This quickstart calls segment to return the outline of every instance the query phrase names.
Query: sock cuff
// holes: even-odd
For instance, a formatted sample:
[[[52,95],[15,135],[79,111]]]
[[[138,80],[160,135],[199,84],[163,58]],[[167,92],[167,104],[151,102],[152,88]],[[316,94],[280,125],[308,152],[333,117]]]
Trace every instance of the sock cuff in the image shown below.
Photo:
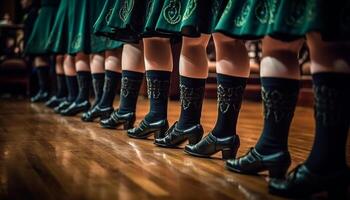
[[[316,85],[326,85],[330,87],[337,88],[348,88],[350,84],[350,74],[345,73],[327,72],[321,72],[323,73],[318,73],[312,74],[313,83]]]
[[[205,79],[201,78],[194,78],[182,76],[180,76],[180,83],[189,87],[196,88],[200,87],[204,87],[206,82],[206,77]]]
[[[122,73],[122,77],[126,77],[134,79],[139,80],[143,79],[144,75],[144,73],[132,71],[127,70],[123,70]]]
[[[153,70],[147,70],[146,73],[146,77],[149,78],[154,78],[162,80],[169,80],[171,76],[171,72],[167,71]]]
[[[100,80],[104,79],[105,75],[105,73],[93,73],[92,76],[93,79]]]
[[[300,80],[294,79],[281,78],[271,77],[261,77],[261,83],[262,87],[272,87],[279,88],[284,90],[285,89],[299,89],[301,84]]]
[[[77,71],[77,75],[80,76],[91,76],[91,72],[89,71]]]
[[[217,76],[217,81],[218,85],[220,84],[224,86],[225,87],[230,87],[235,86],[246,85],[248,78],[244,77],[233,76],[221,74],[218,73]]]
[[[106,77],[111,77],[115,78],[113,77],[120,78],[121,78],[122,74],[119,72],[112,71],[110,70],[106,70],[105,73]]]

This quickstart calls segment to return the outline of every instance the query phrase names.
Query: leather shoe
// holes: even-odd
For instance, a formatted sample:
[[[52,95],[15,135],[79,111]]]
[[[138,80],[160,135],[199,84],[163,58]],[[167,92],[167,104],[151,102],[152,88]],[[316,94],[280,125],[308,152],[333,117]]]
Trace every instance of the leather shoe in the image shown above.
[[[189,140],[189,144],[194,144],[198,143],[201,139],[203,135],[203,129],[201,125],[199,124],[193,126],[189,128],[182,130],[181,130],[177,128],[177,122],[175,122],[169,130],[165,132],[165,137],[155,139],[155,144],[161,147],[175,148],[188,140]]]
[[[58,114],[63,110],[67,109],[67,108],[73,103],[66,100],[64,100],[64,101],[59,104],[59,105],[54,108],[54,112]]]
[[[113,129],[117,128],[119,126],[123,125],[123,129],[126,130],[127,130],[133,127],[136,119],[135,113],[133,112],[123,114],[119,114],[117,109],[109,116],[111,117],[104,119],[100,121],[100,125],[104,128]]]
[[[191,155],[199,157],[205,157],[207,158],[220,151],[222,152],[222,159],[226,159],[235,158],[238,149],[240,145],[240,141],[238,135],[234,135],[229,137],[221,138],[216,137],[211,133],[210,133],[205,137],[201,140],[201,141],[194,145],[186,145],[185,150],[185,152]]]
[[[107,118],[111,115],[114,110],[113,107],[111,107],[101,108],[97,105],[90,110],[84,113],[81,118],[83,122],[84,121],[87,122],[91,122],[95,120],[97,118],[101,118],[99,119],[103,120]]]
[[[231,159],[226,162],[226,168],[230,170],[238,173],[255,175],[263,171],[268,171],[270,177],[275,178],[283,178],[285,175],[291,163],[291,158],[289,152],[283,151],[268,155],[262,155],[257,152],[255,148],[251,148],[246,155],[236,159]]]
[[[327,175],[319,175],[312,172],[303,164],[301,164],[291,171],[288,176],[286,180],[276,179],[271,179],[269,183],[269,192],[272,194],[289,198],[298,198],[307,197],[317,193],[328,191],[328,199],[347,199],[347,188],[349,184],[350,177],[350,173],[349,169],[338,170],[330,173]]]
[[[36,95],[31,98],[30,101],[34,103],[39,102],[44,102],[48,100],[49,96],[48,92],[43,91],[39,91]]]
[[[62,102],[65,100],[65,97],[59,98],[56,97],[58,96],[52,96],[49,100],[45,102],[45,105],[50,108],[52,108],[56,107]]]
[[[154,133],[154,138],[156,139],[164,136],[164,134],[169,127],[168,121],[166,120],[161,120],[154,122],[150,123],[145,120],[142,120],[138,127],[136,127],[127,131],[128,136],[132,138],[141,139],[145,139],[149,137],[150,135]]]
[[[90,107],[91,106],[89,101],[84,101],[80,103],[74,102],[67,108],[61,111],[60,114],[64,116],[73,116],[81,112],[83,112],[87,111]]]

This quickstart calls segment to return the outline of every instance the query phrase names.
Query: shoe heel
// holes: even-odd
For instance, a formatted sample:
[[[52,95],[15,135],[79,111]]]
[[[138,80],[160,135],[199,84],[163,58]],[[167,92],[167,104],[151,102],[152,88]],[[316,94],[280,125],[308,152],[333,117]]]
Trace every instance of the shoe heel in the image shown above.
[[[228,159],[232,159],[236,157],[236,153],[237,153],[234,149],[230,148],[226,149],[223,149],[222,152],[222,159],[226,160]]]
[[[128,130],[133,128],[134,126],[134,122],[136,121],[128,121],[128,120],[124,122],[123,127],[124,130]]]
[[[198,143],[202,138],[202,133],[201,135],[195,134],[188,136],[189,143],[190,145],[194,145]]]
[[[154,139],[159,139],[165,137],[165,132],[167,131],[168,127],[164,128],[160,130],[154,132]]]
[[[268,169],[269,173],[269,176],[272,178],[280,179],[285,178],[287,172],[289,167],[289,165],[285,166],[275,166],[271,167]]]

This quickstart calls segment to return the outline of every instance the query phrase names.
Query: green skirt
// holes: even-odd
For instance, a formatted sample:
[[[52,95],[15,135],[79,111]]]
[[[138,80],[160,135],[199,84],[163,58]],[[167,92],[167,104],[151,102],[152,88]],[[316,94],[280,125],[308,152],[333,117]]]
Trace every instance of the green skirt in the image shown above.
[[[268,35],[275,38],[287,41],[293,40],[302,37],[307,33],[313,31],[320,32],[326,38],[331,39],[349,37],[350,33],[349,13],[345,11],[349,9],[349,1],[345,0],[337,0],[333,1],[325,0],[253,0],[230,0],[227,5],[215,29],[217,31],[236,38],[249,39],[258,39]]]
[[[180,34],[184,36],[193,37],[198,37],[202,34],[211,34],[220,18],[220,17],[224,10],[228,0],[212,0],[208,1],[198,0],[165,0],[160,17],[157,23],[156,30],[162,32],[168,32],[176,34]]]
[[[52,28],[54,24],[58,6],[59,2],[56,0],[57,1],[52,1],[49,3],[43,1],[40,8],[38,17],[35,22],[32,32],[29,38],[26,46],[25,51],[26,54],[35,55],[44,55],[49,53],[49,52],[46,47],[46,44],[49,39],[50,33]]]
[[[110,41],[108,38],[95,35],[93,29],[95,22],[99,15],[103,7],[103,2],[96,0],[77,0],[69,2],[68,17],[69,18],[68,25],[68,54],[75,54],[81,52],[88,54],[93,53],[98,53],[104,51],[108,49],[115,49],[121,47],[123,43]]]
[[[52,27],[50,35],[47,41],[46,48],[48,51],[57,54],[64,54],[68,53],[68,4],[69,0],[61,0],[60,4],[59,5],[57,13],[53,27]]]
[[[165,32],[156,31],[156,26],[163,7],[164,0],[117,0],[115,1],[111,0],[107,0],[104,8],[95,24],[95,33],[100,34],[106,35],[116,40],[132,43],[138,43],[141,38],[148,37],[173,37],[173,34]]]

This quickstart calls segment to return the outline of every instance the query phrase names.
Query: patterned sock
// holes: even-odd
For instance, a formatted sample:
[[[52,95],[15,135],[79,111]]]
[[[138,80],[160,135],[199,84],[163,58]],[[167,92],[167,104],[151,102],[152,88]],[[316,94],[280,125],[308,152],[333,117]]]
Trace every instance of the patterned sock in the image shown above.
[[[136,110],[136,106],[140,88],[141,86],[144,75],[144,73],[137,72],[124,70],[122,72],[121,88],[120,97],[120,104],[118,112],[120,114],[124,114],[137,111]]]
[[[217,74],[217,81],[218,89],[217,87],[218,109],[218,115],[215,127],[212,131],[213,135],[220,138],[231,136],[236,134],[236,126],[241,105],[243,97],[243,93],[247,82],[247,78],[230,76],[221,74]]]
[[[203,100],[204,99],[205,85],[206,79],[194,78],[180,76],[180,92],[181,108],[181,112],[179,120],[177,124],[177,128],[182,129],[186,129],[198,124],[200,124],[201,113]]]
[[[168,96],[170,84],[171,72],[166,71],[162,71],[148,70],[146,73],[147,83],[147,87],[148,97],[150,101],[150,108],[149,113],[145,116],[145,120],[148,122],[153,122],[161,120],[167,119],[167,114]]]
[[[81,103],[85,101],[89,101],[90,90],[91,84],[91,72],[87,71],[79,71],[78,73],[77,71],[78,84],[79,88],[79,92],[77,97],[75,101],[77,103]]]
[[[313,172],[320,174],[327,174],[328,172],[332,172],[346,168],[346,145],[350,121],[350,88],[349,90],[350,82],[350,74],[332,73],[317,73],[312,76],[314,85],[315,103],[315,107],[316,133],[312,150],[305,164]]]
[[[112,71],[106,70],[105,75],[105,83],[104,85],[102,98],[99,104],[100,109],[101,108],[105,108],[112,107],[116,92],[116,89],[120,83],[121,77],[121,73],[119,73]]]
[[[264,127],[261,135],[255,147],[259,153],[264,154],[271,154],[282,151],[288,151],[288,137],[290,125],[293,117],[297,101],[299,91],[299,87],[300,81],[298,80],[279,78],[269,78],[261,78],[262,90],[262,98],[264,106]]]

